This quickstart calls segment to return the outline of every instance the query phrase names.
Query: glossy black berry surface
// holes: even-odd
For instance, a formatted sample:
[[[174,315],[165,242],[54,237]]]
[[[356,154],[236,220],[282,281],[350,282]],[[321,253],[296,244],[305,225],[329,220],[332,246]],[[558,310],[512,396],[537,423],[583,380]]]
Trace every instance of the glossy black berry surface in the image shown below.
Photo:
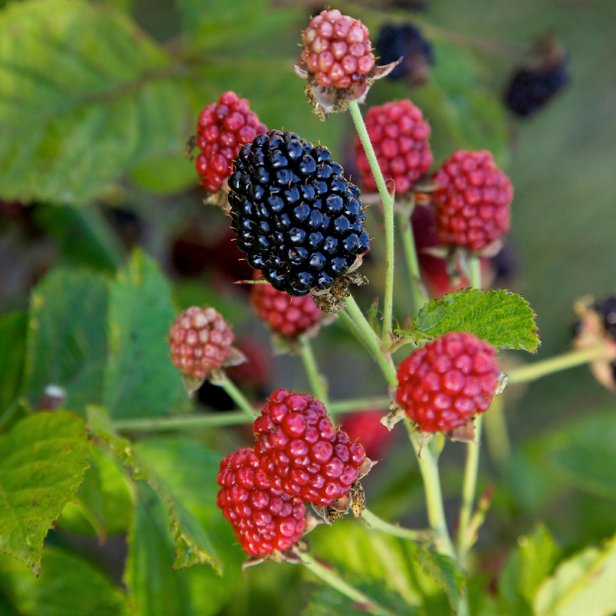
[[[337,278],[345,274],[354,261],[369,248],[369,237],[365,228],[365,218],[358,188],[344,177],[342,166],[332,160],[329,150],[322,146],[314,146],[294,133],[273,130],[255,138],[253,142],[243,147],[234,163],[233,172],[229,180],[232,227],[236,234],[238,247],[246,253],[249,264],[256,269],[277,289],[293,295],[304,295],[314,289],[321,290],[329,288]]]

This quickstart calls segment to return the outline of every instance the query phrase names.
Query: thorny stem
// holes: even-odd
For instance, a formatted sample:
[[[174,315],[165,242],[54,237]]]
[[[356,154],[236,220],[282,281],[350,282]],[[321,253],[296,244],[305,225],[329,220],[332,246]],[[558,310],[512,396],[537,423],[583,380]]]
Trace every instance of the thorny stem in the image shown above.
[[[365,611],[372,614],[380,616],[393,616],[392,612],[381,606],[362,592],[349,584],[338,575],[334,570],[327,567],[316,561],[312,556],[307,553],[303,552],[299,556],[303,565],[313,574],[331,587],[355,602],[362,605]]]
[[[606,345],[597,345],[584,349],[576,350],[553,357],[548,359],[535,362],[511,370],[508,374],[508,384],[514,384],[534,381],[544,376],[602,359],[609,360],[613,360]]]
[[[422,285],[416,248],[414,236],[410,217],[410,213],[400,213],[398,216],[398,223],[408,271],[410,280],[410,285],[413,302],[414,313],[417,313],[421,307],[425,304],[428,298]]]
[[[114,428],[121,432],[144,432],[205,430],[215,427],[249,424],[253,421],[255,417],[249,417],[244,411],[233,411],[232,412],[192,415],[183,415],[175,417],[144,419],[121,419],[113,422]],[[390,396],[375,396],[371,397],[344,400],[328,403],[328,410],[333,415],[351,412],[366,412],[380,408],[385,409],[390,402]]]
[[[457,551],[458,561],[462,567],[466,567],[466,560],[469,542],[468,529],[472,514],[475,496],[479,463],[480,448],[482,429],[482,415],[477,415],[475,419],[475,441],[467,443],[467,451],[463,482],[462,495],[457,538]],[[479,257],[473,255],[469,259],[469,275],[471,286],[477,289],[481,289],[481,273]]]
[[[390,342],[390,335],[392,331],[393,311],[394,261],[394,199],[388,190],[362,116],[357,102],[353,101],[348,103],[348,108],[374,177],[383,206],[385,233],[385,253],[386,263],[383,311],[383,322],[382,339],[386,344]]]
[[[423,481],[429,522],[434,535],[434,542],[439,552],[455,559],[455,551],[448,530],[445,516],[438,465],[427,441],[422,442],[422,437],[411,425],[409,421],[405,420],[405,425],[411,443],[415,451]]]
[[[371,528],[393,536],[412,541],[430,541],[433,537],[432,531],[428,530],[419,530],[409,529],[384,521],[368,509],[363,510],[361,517],[367,524]]]
[[[346,308],[354,326],[350,328],[352,332],[366,346],[373,358],[380,368],[390,388],[395,389],[397,386],[397,377],[395,368],[390,356],[386,356],[381,347],[381,341],[372,328],[351,294],[346,298]]]
[[[327,405],[327,385],[323,375],[319,372],[318,367],[310,340],[306,335],[299,338],[301,357],[309,384],[313,394],[317,399]]]

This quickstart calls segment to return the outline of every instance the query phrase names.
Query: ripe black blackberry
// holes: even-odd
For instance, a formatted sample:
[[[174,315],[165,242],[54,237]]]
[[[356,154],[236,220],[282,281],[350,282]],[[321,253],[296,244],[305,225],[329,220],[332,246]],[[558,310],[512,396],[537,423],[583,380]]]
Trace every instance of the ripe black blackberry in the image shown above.
[[[513,73],[505,93],[504,100],[507,108],[519,117],[527,117],[533,115],[542,108],[568,85],[570,77],[566,52],[554,36],[549,35],[538,39],[533,46],[523,64]]]
[[[369,249],[369,237],[365,229],[365,218],[358,188],[344,177],[342,166],[332,160],[329,150],[322,146],[314,146],[294,133],[270,130],[242,148],[234,163],[233,172],[229,180],[232,227],[236,233],[238,247],[246,253],[249,264],[260,271],[274,288],[297,296],[304,295],[313,290],[326,290],[352,266],[358,257]]]
[[[393,80],[400,80],[406,78],[412,85],[420,85],[426,81],[429,66],[435,63],[432,45],[424,38],[420,29],[412,24],[384,24],[380,30],[376,42],[376,47],[381,64],[388,64],[402,58],[402,60],[387,77]]]

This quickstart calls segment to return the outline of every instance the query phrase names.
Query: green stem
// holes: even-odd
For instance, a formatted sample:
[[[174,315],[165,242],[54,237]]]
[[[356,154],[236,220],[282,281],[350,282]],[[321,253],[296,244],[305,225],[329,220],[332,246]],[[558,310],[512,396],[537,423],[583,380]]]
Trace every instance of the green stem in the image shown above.
[[[474,442],[467,443],[467,448],[462,491],[462,499],[460,511],[457,538],[457,551],[458,561],[462,567],[465,567],[468,548],[468,529],[473,510],[478,474],[482,428],[482,415],[477,415],[474,421],[475,433]],[[477,289],[481,289],[481,267],[479,257],[473,255],[469,259],[469,275],[471,286]]]
[[[323,403],[327,404],[327,386],[324,377],[320,374],[310,340],[307,336],[301,336],[299,341],[301,358],[303,363],[307,378],[314,396]]]
[[[428,299],[421,281],[421,277],[414,236],[411,221],[411,214],[401,213],[398,216],[398,223],[408,271],[410,280],[410,285],[413,302],[414,313],[418,312]]]
[[[368,322],[352,295],[349,295],[346,300],[346,308],[354,326],[353,332],[367,348],[375,361],[380,368],[389,386],[394,390],[397,386],[397,374],[391,356],[385,355],[381,347],[381,341]]]
[[[383,313],[383,325],[382,338],[385,343],[389,343],[392,330],[393,314],[394,260],[394,199],[388,190],[362,116],[357,102],[353,101],[348,103],[348,108],[371,169],[383,205],[385,233],[385,252],[386,262]]]
[[[301,553],[300,558],[303,565],[312,573],[328,585],[353,601],[363,605],[366,612],[381,616],[393,616],[390,611],[381,606],[362,592],[342,579],[338,573],[316,561],[313,557],[306,553]]]
[[[485,414],[484,419],[486,442],[491,458],[500,469],[504,469],[507,465],[511,455],[511,447],[507,428],[502,396],[495,396],[489,408]]]
[[[598,345],[592,347],[576,350],[553,357],[545,360],[534,362],[530,364],[513,369],[508,374],[508,384],[514,384],[534,381],[544,376],[602,359],[609,360],[613,359],[608,353],[605,345]]]
[[[238,407],[241,410],[253,421],[258,412],[239,389],[235,385],[233,382],[226,377],[215,384],[221,386]]]
[[[422,437],[411,425],[409,421],[405,420],[405,424],[410,441],[415,451],[424,486],[429,523],[434,535],[435,544],[439,552],[455,559],[455,551],[448,530],[445,516],[440,479],[437,461],[429,447],[427,442],[422,442]]]
[[[361,517],[368,525],[372,529],[380,531],[393,536],[412,541],[429,541],[433,536],[432,531],[428,530],[416,530],[404,528],[394,524],[384,521],[366,508],[362,513]]]
[[[248,424],[254,420],[254,416],[248,416],[244,411],[233,411],[231,412],[191,415],[183,415],[175,417],[155,418],[121,419],[114,421],[113,425],[116,430],[122,432],[150,432],[207,430],[214,427],[219,427]],[[350,412],[366,412],[378,409],[386,409],[391,401],[390,396],[376,396],[370,397],[344,400],[330,403],[328,409],[332,415],[342,414]]]

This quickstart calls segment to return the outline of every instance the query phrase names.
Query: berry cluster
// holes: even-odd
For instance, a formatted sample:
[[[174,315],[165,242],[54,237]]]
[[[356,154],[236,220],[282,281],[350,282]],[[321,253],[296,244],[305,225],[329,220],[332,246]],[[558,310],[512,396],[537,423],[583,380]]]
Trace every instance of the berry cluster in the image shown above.
[[[310,295],[295,297],[283,291],[279,291],[269,284],[256,284],[251,287],[250,302],[259,318],[263,321],[276,333],[286,338],[294,339],[314,328],[322,320],[325,315],[317,306]]]
[[[365,117],[366,127],[382,172],[386,178],[391,177],[394,181],[397,195],[410,192],[413,184],[430,169],[433,159],[428,139],[431,133],[430,126],[424,121],[422,111],[408,99],[371,107]],[[356,138],[355,149],[357,165],[360,171],[364,187],[369,190],[376,191],[376,184],[360,140]]]
[[[372,52],[368,29],[361,21],[342,14],[337,8],[323,11],[312,18],[307,29],[302,33],[302,46],[301,59],[311,77],[319,86],[326,88],[349,89],[353,83],[364,81],[366,77],[375,68],[375,57]]]
[[[198,379],[205,379],[214,370],[222,368],[231,356],[234,337],[233,333],[221,315],[213,307],[203,308],[193,306],[182,312],[176,319],[170,329],[169,336],[171,356],[174,365],[186,376]]]
[[[361,444],[351,440],[347,433],[333,425],[323,404],[309,395],[278,389],[271,394],[254,423],[253,430],[257,441],[254,449],[242,449],[226,457],[221,463],[218,479],[221,489],[218,495],[218,506],[232,526],[244,550],[249,554],[264,556],[287,550],[299,540],[305,529],[305,502],[327,507],[349,492],[353,484],[369,469],[370,463]]]
[[[485,412],[489,406],[498,384],[499,371],[494,349],[472,334],[451,332],[446,334],[415,351],[399,365],[396,399],[419,430],[426,432],[449,432],[464,425],[476,414]]]
[[[238,247],[246,253],[249,264],[260,271],[274,288],[298,296],[307,294],[312,289],[326,290],[353,265],[357,258],[369,248],[369,237],[365,229],[365,215],[359,197],[359,189],[344,177],[342,166],[332,160],[329,150],[322,146],[314,146],[294,133],[272,130],[242,148],[234,163],[233,173],[229,179],[232,228],[236,231]]]
[[[473,252],[477,252],[487,247],[508,232],[510,224],[510,206],[513,194],[510,181],[506,174],[497,167],[490,152],[486,151],[472,151],[458,150],[446,161],[433,177],[438,187],[433,197],[436,207],[437,233],[440,241],[445,244],[464,247]]]
[[[226,456],[221,462],[218,477],[218,483],[221,488],[217,496],[217,504],[226,519],[230,522],[243,549],[251,556],[264,556],[276,551],[282,552],[290,548],[301,538],[306,526],[306,507],[300,499],[288,495],[272,487],[260,466],[257,457],[252,449],[244,448]]]
[[[251,142],[257,135],[266,131],[266,127],[260,122],[256,114],[251,111],[248,100],[239,98],[233,91],[227,91],[221,95],[218,101],[209,105],[200,113],[197,125],[196,145],[201,152],[197,157],[195,163],[196,169],[206,189],[212,193],[220,190],[224,182],[230,174],[233,160],[237,155],[242,145]]]

